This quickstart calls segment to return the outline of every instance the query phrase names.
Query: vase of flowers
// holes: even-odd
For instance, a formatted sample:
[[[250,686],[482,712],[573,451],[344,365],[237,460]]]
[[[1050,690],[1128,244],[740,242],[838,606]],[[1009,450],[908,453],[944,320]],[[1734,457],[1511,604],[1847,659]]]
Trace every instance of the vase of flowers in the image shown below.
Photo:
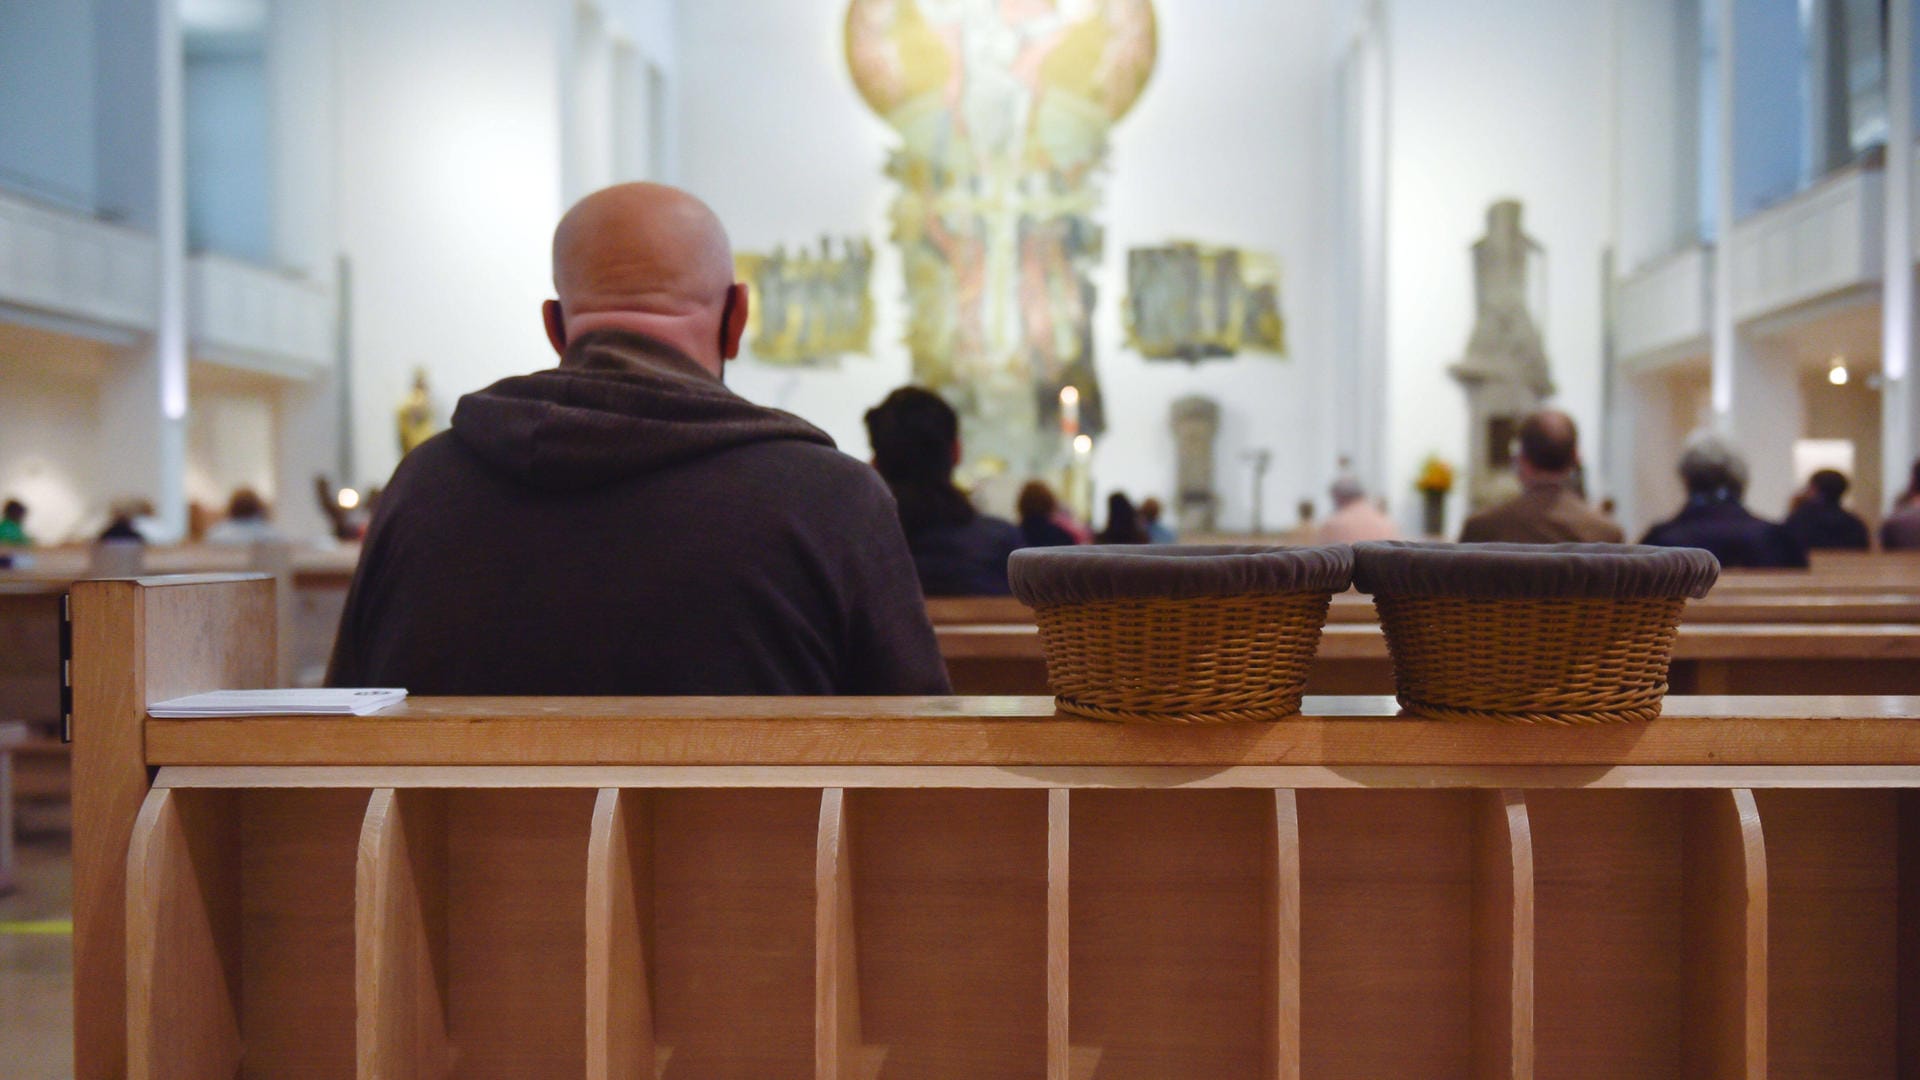
[[[1446,533],[1445,511],[1447,497],[1453,487],[1455,476],[1453,467],[1436,454],[1430,454],[1423,464],[1414,486],[1422,495],[1423,531],[1428,537],[1443,537]]]

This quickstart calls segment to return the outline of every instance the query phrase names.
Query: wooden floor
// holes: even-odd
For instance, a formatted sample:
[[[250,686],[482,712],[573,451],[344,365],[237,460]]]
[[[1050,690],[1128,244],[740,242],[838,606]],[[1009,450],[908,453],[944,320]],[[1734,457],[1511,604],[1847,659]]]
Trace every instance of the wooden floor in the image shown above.
[[[71,854],[63,811],[50,815],[31,809],[24,817],[19,847],[18,889],[0,898],[0,1074],[11,1080],[69,1080],[74,1075],[72,998],[71,913]]]

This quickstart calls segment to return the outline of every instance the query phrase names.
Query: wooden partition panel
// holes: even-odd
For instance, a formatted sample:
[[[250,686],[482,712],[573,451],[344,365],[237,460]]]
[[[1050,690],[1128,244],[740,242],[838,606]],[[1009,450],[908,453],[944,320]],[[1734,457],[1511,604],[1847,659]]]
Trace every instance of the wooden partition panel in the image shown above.
[[[127,924],[128,1076],[137,1080],[191,1080],[237,1076],[242,1059],[240,985],[241,967],[240,852],[236,795],[230,792],[157,792],[151,793],[136,820],[128,859]]]
[[[1471,1038],[1473,1075],[1511,1080],[1529,1080],[1534,1074],[1533,990],[1534,984],[1534,886],[1530,822],[1524,797],[1519,791],[1484,791],[1473,795],[1473,924],[1472,929],[1473,1007]]]
[[[1265,997],[1277,959],[1258,946],[1271,940],[1269,836],[1276,827],[1272,793],[1248,790],[1086,790],[1071,794],[1070,1005],[1073,1074],[1110,1078],[1188,1076],[1270,1076],[1275,1008]]]
[[[453,1059],[447,1031],[447,963],[446,798],[440,791],[380,789],[371,794],[357,856],[355,928],[356,936],[357,1072],[362,1080],[436,1080],[447,1075]]]
[[[578,1078],[585,1071],[585,902],[587,854],[594,790],[501,789],[449,791],[447,813],[448,1032],[455,1051],[455,1074],[463,1078],[497,1077],[503,1080]]]
[[[819,790],[664,790],[653,792],[653,837],[655,1037],[664,1060],[663,1079],[805,1077],[815,1069],[815,871],[822,798]]]
[[[651,814],[646,792],[605,789],[597,793],[589,842],[586,913],[587,1076],[592,1080],[652,1080],[658,1070],[653,1033],[651,974],[652,889]]]
[[[1303,790],[1298,792],[1301,878],[1302,1077],[1314,1078],[1465,1076],[1471,1069],[1472,937],[1474,894],[1473,793],[1466,791],[1373,791]]]
[[[1048,795],[1045,791],[925,790],[849,790],[845,795],[861,1041],[876,1068],[862,1075],[919,1080],[1038,1076],[1046,1068]]]
[[[1526,794],[1534,843],[1536,917],[1536,1054],[1540,1076],[1741,1077],[1765,1075],[1765,858],[1751,794],[1743,791],[1617,791],[1541,790]]]
[[[1784,790],[1754,792],[1766,843],[1768,895],[1768,1007],[1769,1075],[1776,1078],[1891,1078],[1898,1075],[1899,792],[1894,791]]]
[[[151,794],[141,815],[128,861],[130,1076],[337,1077],[352,1074],[354,1035],[354,852],[367,792],[346,790],[224,791],[158,791]]]

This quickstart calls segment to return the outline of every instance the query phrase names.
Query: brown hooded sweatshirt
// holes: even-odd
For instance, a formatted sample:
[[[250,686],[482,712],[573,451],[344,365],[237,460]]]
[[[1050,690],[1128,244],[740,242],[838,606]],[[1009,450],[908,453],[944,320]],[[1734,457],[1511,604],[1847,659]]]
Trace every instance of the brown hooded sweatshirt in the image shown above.
[[[407,454],[380,500],[344,611],[328,676],[333,686],[391,686],[440,695],[939,694],[950,688],[889,491],[870,467],[837,451],[827,435],[791,415],[747,402],[671,346],[635,334],[603,330],[576,339],[561,368],[506,379],[460,400],[450,428]]]

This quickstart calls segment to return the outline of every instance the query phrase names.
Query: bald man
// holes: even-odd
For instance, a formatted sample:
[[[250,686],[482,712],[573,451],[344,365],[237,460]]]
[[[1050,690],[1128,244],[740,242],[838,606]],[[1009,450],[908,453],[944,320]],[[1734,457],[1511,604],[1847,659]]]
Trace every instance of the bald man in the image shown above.
[[[1621,543],[1625,535],[1617,524],[1588,505],[1573,488],[1574,472],[1580,464],[1577,427],[1569,414],[1556,410],[1539,410],[1526,417],[1519,430],[1516,474],[1523,490],[1519,496],[1474,515],[1464,524],[1461,542],[1559,543],[1570,542]]]
[[[627,184],[589,195],[563,217],[552,245],[556,297],[544,304],[543,321],[559,367],[505,380],[460,399],[449,427],[405,456],[379,503],[342,619],[327,680],[335,686],[394,686],[425,694],[670,695],[674,694],[945,693],[949,686],[891,496],[872,468],[837,451],[828,436],[794,416],[749,403],[723,387],[723,364],[737,354],[748,315],[748,290],[733,279],[729,242],[713,211],[687,193],[655,184]]]

